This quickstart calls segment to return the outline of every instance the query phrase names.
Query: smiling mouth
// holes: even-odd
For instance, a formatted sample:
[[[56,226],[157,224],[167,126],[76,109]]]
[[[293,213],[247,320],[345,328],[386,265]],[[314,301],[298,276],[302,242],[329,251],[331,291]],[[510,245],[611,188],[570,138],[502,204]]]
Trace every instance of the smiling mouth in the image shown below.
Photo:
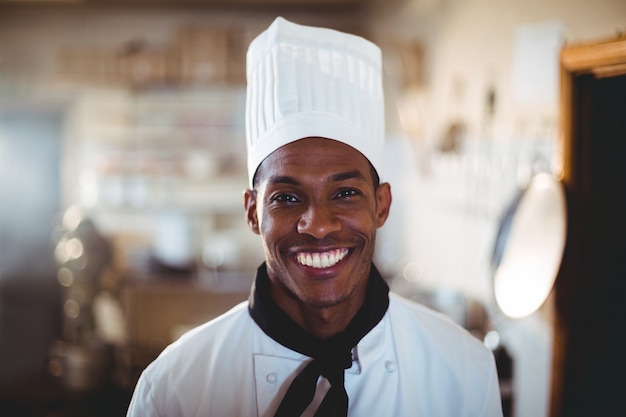
[[[301,252],[295,256],[299,263],[305,266],[316,268],[328,268],[335,265],[345,258],[349,251],[347,248],[343,248],[325,252],[313,252],[315,253]]]

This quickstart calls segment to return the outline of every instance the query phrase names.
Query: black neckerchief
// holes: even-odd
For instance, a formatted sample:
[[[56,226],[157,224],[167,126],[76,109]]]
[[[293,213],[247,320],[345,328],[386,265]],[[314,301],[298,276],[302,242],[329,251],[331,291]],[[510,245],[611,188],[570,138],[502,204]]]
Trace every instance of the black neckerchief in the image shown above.
[[[344,385],[344,371],[352,366],[352,350],[367,333],[380,322],[388,308],[389,302],[389,288],[374,265],[372,264],[364,303],[344,331],[325,339],[318,338],[308,333],[286,314],[272,299],[270,293],[270,285],[265,262],[258,268],[255,281],[250,297],[249,312],[256,323],[268,336],[284,346],[314,359],[296,376],[283,399],[275,416],[286,417],[300,416],[313,399],[320,374],[327,378],[331,386],[315,415],[327,417],[336,416],[347,416],[348,400]]]

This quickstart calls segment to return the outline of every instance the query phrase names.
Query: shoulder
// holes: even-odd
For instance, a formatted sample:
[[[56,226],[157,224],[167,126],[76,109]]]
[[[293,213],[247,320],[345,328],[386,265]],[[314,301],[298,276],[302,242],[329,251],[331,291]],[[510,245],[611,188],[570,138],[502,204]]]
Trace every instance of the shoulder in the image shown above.
[[[210,415],[225,415],[221,407],[234,407],[236,403],[241,405],[241,400],[232,395],[232,391],[224,381],[227,376],[240,375],[251,375],[252,363],[250,357],[253,322],[248,312],[248,302],[243,302],[222,315],[187,332],[163,351],[143,372],[135,388],[129,409],[128,416],[188,416],[197,415],[197,410],[210,410]],[[249,384],[240,387],[242,392],[250,391]],[[249,407],[253,407],[249,403],[245,403]]]
[[[428,307],[406,299],[394,294],[390,294],[390,306],[389,311],[392,327],[397,339],[402,339],[403,343],[411,343],[415,346],[423,346],[422,352],[430,355],[430,359],[435,358],[443,362],[449,362],[451,366],[458,366],[461,362],[479,364],[487,368],[492,365],[493,353],[477,338],[447,316]]]

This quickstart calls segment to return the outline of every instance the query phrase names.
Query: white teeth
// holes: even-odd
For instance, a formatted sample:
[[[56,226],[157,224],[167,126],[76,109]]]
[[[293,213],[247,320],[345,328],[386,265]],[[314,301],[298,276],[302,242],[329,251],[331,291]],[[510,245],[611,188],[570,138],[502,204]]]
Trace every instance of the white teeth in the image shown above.
[[[297,253],[297,260],[303,265],[315,268],[327,268],[332,266],[336,264],[344,258],[348,254],[348,249],[339,249],[331,251],[322,253]]]

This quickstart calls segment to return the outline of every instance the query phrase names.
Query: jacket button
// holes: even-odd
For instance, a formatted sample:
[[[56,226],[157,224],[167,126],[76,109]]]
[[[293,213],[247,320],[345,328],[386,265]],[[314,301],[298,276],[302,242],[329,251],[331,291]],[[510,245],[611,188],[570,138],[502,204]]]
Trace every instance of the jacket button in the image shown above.
[[[387,372],[391,373],[395,372],[397,368],[397,364],[395,362],[391,361],[386,361],[385,364],[385,368]]]
[[[266,375],[266,381],[271,384],[275,384],[277,381],[277,375],[274,373],[270,373]]]

